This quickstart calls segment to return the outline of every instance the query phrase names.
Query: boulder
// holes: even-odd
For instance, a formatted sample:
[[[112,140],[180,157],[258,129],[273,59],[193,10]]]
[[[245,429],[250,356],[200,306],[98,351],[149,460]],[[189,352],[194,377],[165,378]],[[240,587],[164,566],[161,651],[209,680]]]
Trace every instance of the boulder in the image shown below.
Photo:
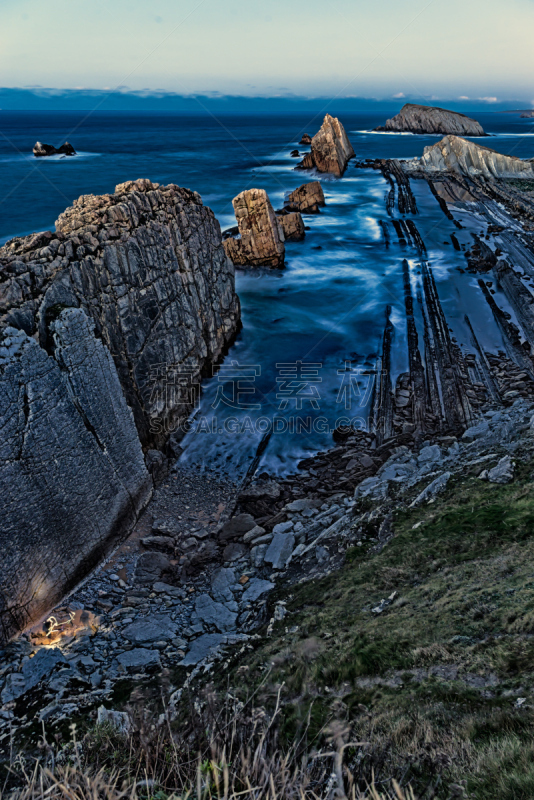
[[[56,149],[53,145],[44,144],[37,141],[33,148],[33,153],[35,157],[45,157],[60,154],[70,156],[76,155],[76,152],[73,146],[67,142]]]
[[[195,620],[201,621],[203,625],[215,627],[219,632],[223,632],[235,629],[237,614],[231,611],[222,603],[217,603],[208,594],[204,594],[198,596],[195,602]]]
[[[253,529],[256,525],[254,518],[249,514],[244,513],[235,516],[225,523],[219,533],[219,537],[220,541],[225,542],[234,539],[242,539],[245,533]]]
[[[141,618],[128,625],[123,631],[123,635],[134,644],[143,644],[169,640],[176,636],[176,626],[166,615],[154,615],[149,618]]]
[[[318,181],[313,181],[300,186],[289,194],[286,205],[290,210],[299,211],[302,213],[311,214],[319,213],[319,208],[325,206],[325,198],[321,183]]]
[[[299,153],[298,149],[294,149],[296,150],[291,151],[290,156],[293,157],[300,157],[300,153]]]
[[[116,658],[120,665],[128,672],[134,672],[138,670],[160,665],[160,656],[159,651],[145,648],[136,648],[122,653]]]
[[[135,569],[134,578],[134,583],[138,585],[149,585],[159,581],[162,575],[171,568],[171,564],[169,560],[163,553],[150,551],[139,556]]]
[[[299,144],[303,144],[307,145],[311,144],[312,140],[312,138],[309,134],[305,133],[302,137],[299,143]]]
[[[282,227],[285,241],[302,241],[305,237],[305,226],[300,212],[291,212],[284,214],[278,215],[278,220]]]
[[[405,104],[399,113],[392,118],[387,120],[384,126],[376,128],[375,131],[408,132],[420,134],[446,134],[474,136],[487,136],[482,127],[477,121],[460,113],[446,110],[438,107],[432,107],[415,104]]]
[[[274,481],[258,481],[257,483],[251,484],[239,492],[238,498],[239,502],[254,501],[264,499],[276,500],[280,497],[281,489],[279,484]]]
[[[241,266],[280,268],[284,266],[285,252],[284,237],[266,191],[262,189],[249,189],[238,195],[233,201],[233,205],[238,225],[240,238],[226,238],[223,242],[226,253],[234,265]]]
[[[505,484],[509,483],[513,480],[515,464],[509,455],[502,457],[495,467],[488,471],[487,478],[489,482],[500,484]]]
[[[327,114],[319,131],[313,138],[311,142],[311,153],[306,156],[299,166],[303,170],[314,166],[319,172],[330,173],[340,177],[344,173],[348,162],[355,154],[344,128],[339,120]]]
[[[419,166],[431,173],[436,172],[453,172],[468,176],[480,176],[491,179],[514,178],[534,179],[534,162],[529,160],[525,161],[515,156],[506,156],[486,147],[457,136],[445,136],[442,140],[434,145],[425,147],[423,155],[419,161]]]

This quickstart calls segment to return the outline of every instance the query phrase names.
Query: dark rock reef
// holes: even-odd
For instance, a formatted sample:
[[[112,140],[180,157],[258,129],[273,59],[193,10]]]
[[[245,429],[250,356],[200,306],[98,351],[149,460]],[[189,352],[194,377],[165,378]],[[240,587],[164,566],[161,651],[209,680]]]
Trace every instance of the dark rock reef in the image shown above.
[[[348,162],[355,154],[344,128],[339,120],[327,114],[320,129],[311,141],[311,151],[296,168],[303,169],[310,169],[315,168],[320,172],[333,174],[339,177],[345,172]]]
[[[57,149],[53,145],[44,144],[40,142],[36,142],[33,149],[33,153],[35,157],[45,157],[53,155],[60,155],[73,156],[77,154],[73,146],[67,142],[62,145]]]
[[[446,110],[438,107],[432,107],[414,104],[405,104],[399,113],[392,118],[387,120],[384,126],[381,126],[373,130],[381,132],[410,132],[420,134],[448,134],[474,136],[487,136],[482,127],[477,121],[460,113]]]
[[[188,414],[192,400],[192,386],[222,354],[239,325],[239,302],[235,292],[233,268],[223,250],[219,225],[198,194],[174,185],[163,187],[144,179],[117,186],[115,194],[81,197],[58,218],[55,233],[47,232],[13,240],[0,249],[0,410],[3,432],[0,450],[2,572],[0,576],[0,641],[5,640],[44,614],[88,572],[115,542],[128,532],[151,495],[152,483],[142,450],[163,444],[169,431]]]

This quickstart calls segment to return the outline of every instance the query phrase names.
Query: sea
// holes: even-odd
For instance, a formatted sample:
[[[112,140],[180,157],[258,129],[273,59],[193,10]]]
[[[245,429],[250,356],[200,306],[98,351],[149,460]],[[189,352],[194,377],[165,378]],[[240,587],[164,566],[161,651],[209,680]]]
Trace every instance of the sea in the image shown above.
[[[321,180],[327,203],[319,215],[305,215],[306,239],[286,245],[286,265],[284,270],[253,269],[236,270],[236,287],[242,306],[242,328],[223,361],[194,391],[196,406],[184,430],[175,433],[181,449],[180,462],[195,469],[212,470],[234,477],[246,473],[260,448],[259,469],[282,476],[295,471],[299,460],[335,445],[333,434],[339,425],[366,429],[387,305],[395,330],[392,379],[407,369],[402,263],[407,258],[415,291],[419,281],[419,254],[399,243],[390,224],[389,247],[380,222],[388,220],[384,199],[389,187],[379,171],[358,169],[352,161],[342,179],[296,170],[291,150],[307,151],[299,143],[303,133],[315,134],[321,124],[321,108],[315,118],[291,116],[182,116],[170,114],[13,112],[0,111],[0,246],[13,237],[54,229],[56,217],[80,195],[113,192],[116,184],[143,177],[162,184],[173,183],[199,192],[205,204],[211,207],[223,230],[236,225],[231,200],[246,188],[265,188],[275,209],[283,206],[286,194],[308,180]],[[454,339],[469,350],[471,345],[463,315],[469,313],[486,348],[497,353],[503,343],[474,277],[465,272],[465,251],[473,242],[473,233],[484,233],[484,220],[462,209],[454,213],[464,226],[460,230],[444,214],[424,181],[411,182],[419,211],[413,218],[427,247],[427,256]],[[359,160],[367,158],[414,158],[441,137],[372,132],[385,121],[381,115],[343,114],[342,120]],[[474,115],[492,137],[477,141],[500,152],[525,158],[534,157],[534,121],[512,114],[486,112]],[[79,154],[75,157],[33,158],[32,147],[37,140],[57,146],[69,140]],[[462,249],[456,250],[450,235],[454,233]],[[327,111],[335,115],[335,102]]]

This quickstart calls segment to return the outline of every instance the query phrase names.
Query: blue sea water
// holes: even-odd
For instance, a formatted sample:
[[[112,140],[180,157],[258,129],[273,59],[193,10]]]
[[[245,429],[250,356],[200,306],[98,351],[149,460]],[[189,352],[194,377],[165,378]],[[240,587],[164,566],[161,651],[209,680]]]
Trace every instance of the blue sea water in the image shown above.
[[[308,180],[321,180],[328,203],[320,215],[306,216],[307,234],[305,242],[287,244],[287,265],[284,271],[257,270],[236,272],[236,284],[242,305],[243,328],[227,356],[219,374],[204,381],[200,405],[193,417],[192,431],[183,438],[183,462],[214,467],[232,474],[245,469],[264,431],[276,418],[279,431],[272,436],[262,462],[272,471],[283,473],[293,469],[301,457],[332,445],[332,429],[341,418],[366,421],[368,392],[373,376],[364,374],[379,353],[386,305],[391,305],[395,329],[394,372],[407,369],[401,259],[408,257],[415,286],[418,279],[418,254],[400,247],[393,232],[389,249],[385,247],[379,221],[387,218],[384,201],[387,186],[379,172],[356,169],[353,161],[342,180],[293,171],[297,160],[289,156],[305,131],[314,135],[321,121],[300,117],[223,117],[146,114],[0,112],[0,245],[11,237],[54,228],[55,218],[80,195],[112,192],[116,184],[139,177],[194,188],[214,211],[223,229],[235,224],[231,200],[239,192],[252,186],[266,189],[275,208],[282,206],[286,193]],[[426,244],[446,314],[458,342],[470,347],[463,317],[467,310],[477,323],[486,347],[495,351],[503,345],[473,277],[458,271],[465,265],[465,254],[452,249],[451,232],[467,247],[472,243],[472,232],[481,232],[484,222],[466,214],[460,231],[445,217],[424,182],[412,182],[420,213],[414,219]],[[439,137],[370,133],[383,119],[372,115],[344,115],[342,119],[359,159],[381,157],[410,158],[418,155]],[[493,137],[480,142],[501,152],[522,157],[534,157],[534,123],[511,114],[488,113],[475,115]],[[34,159],[31,147],[38,140],[58,146],[68,139],[80,154],[73,158]],[[301,383],[300,402],[288,382],[292,377]]]

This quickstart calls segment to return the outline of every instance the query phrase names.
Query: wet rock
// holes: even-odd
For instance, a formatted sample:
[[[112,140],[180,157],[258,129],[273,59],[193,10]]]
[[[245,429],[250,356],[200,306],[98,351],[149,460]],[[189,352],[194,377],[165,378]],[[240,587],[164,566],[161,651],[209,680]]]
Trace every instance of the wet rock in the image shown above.
[[[300,153],[299,153],[298,149],[295,149],[291,151],[290,156],[294,158],[300,157]]]
[[[390,131],[409,132],[421,134],[451,134],[459,136],[487,136],[479,122],[460,113],[446,110],[441,108],[408,103],[404,105],[400,112],[392,118],[387,120],[384,126],[374,129],[378,131]]]
[[[233,205],[238,225],[240,238],[226,238],[223,243],[226,253],[234,265],[241,266],[280,268],[284,266],[285,254],[284,238],[276,216],[266,192],[262,189],[249,189],[238,195],[233,201]]]
[[[299,143],[299,144],[303,144],[307,145],[311,144],[312,138],[309,134],[305,133],[302,137]]]
[[[288,195],[286,207],[292,210],[299,211],[306,214],[314,214],[319,213],[319,208],[325,206],[325,198],[322,186],[319,181],[314,181],[305,184],[297,188]]]
[[[135,569],[134,578],[134,583],[138,585],[149,585],[159,581],[163,574],[171,569],[171,564],[168,558],[164,554],[157,552],[148,552],[142,554],[138,559]]]
[[[197,597],[195,603],[195,619],[201,622],[206,626],[214,626],[218,631],[222,632],[235,629],[237,614],[230,611],[224,604],[215,602],[208,594],[202,594]]]
[[[295,543],[295,536],[288,533],[276,533],[268,547],[264,557],[265,562],[270,563],[274,569],[283,569],[289,560],[293,551]]]
[[[134,672],[138,670],[160,665],[160,654],[158,650],[143,648],[135,648],[120,654],[117,658],[118,663],[128,672]]]
[[[77,154],[73,146],[67,142],[56,149],[53,145],[44,144],[37,141],[33,148],[33,153],[35,157],[44,157],[61,154],[62,155],[73,156]]]

